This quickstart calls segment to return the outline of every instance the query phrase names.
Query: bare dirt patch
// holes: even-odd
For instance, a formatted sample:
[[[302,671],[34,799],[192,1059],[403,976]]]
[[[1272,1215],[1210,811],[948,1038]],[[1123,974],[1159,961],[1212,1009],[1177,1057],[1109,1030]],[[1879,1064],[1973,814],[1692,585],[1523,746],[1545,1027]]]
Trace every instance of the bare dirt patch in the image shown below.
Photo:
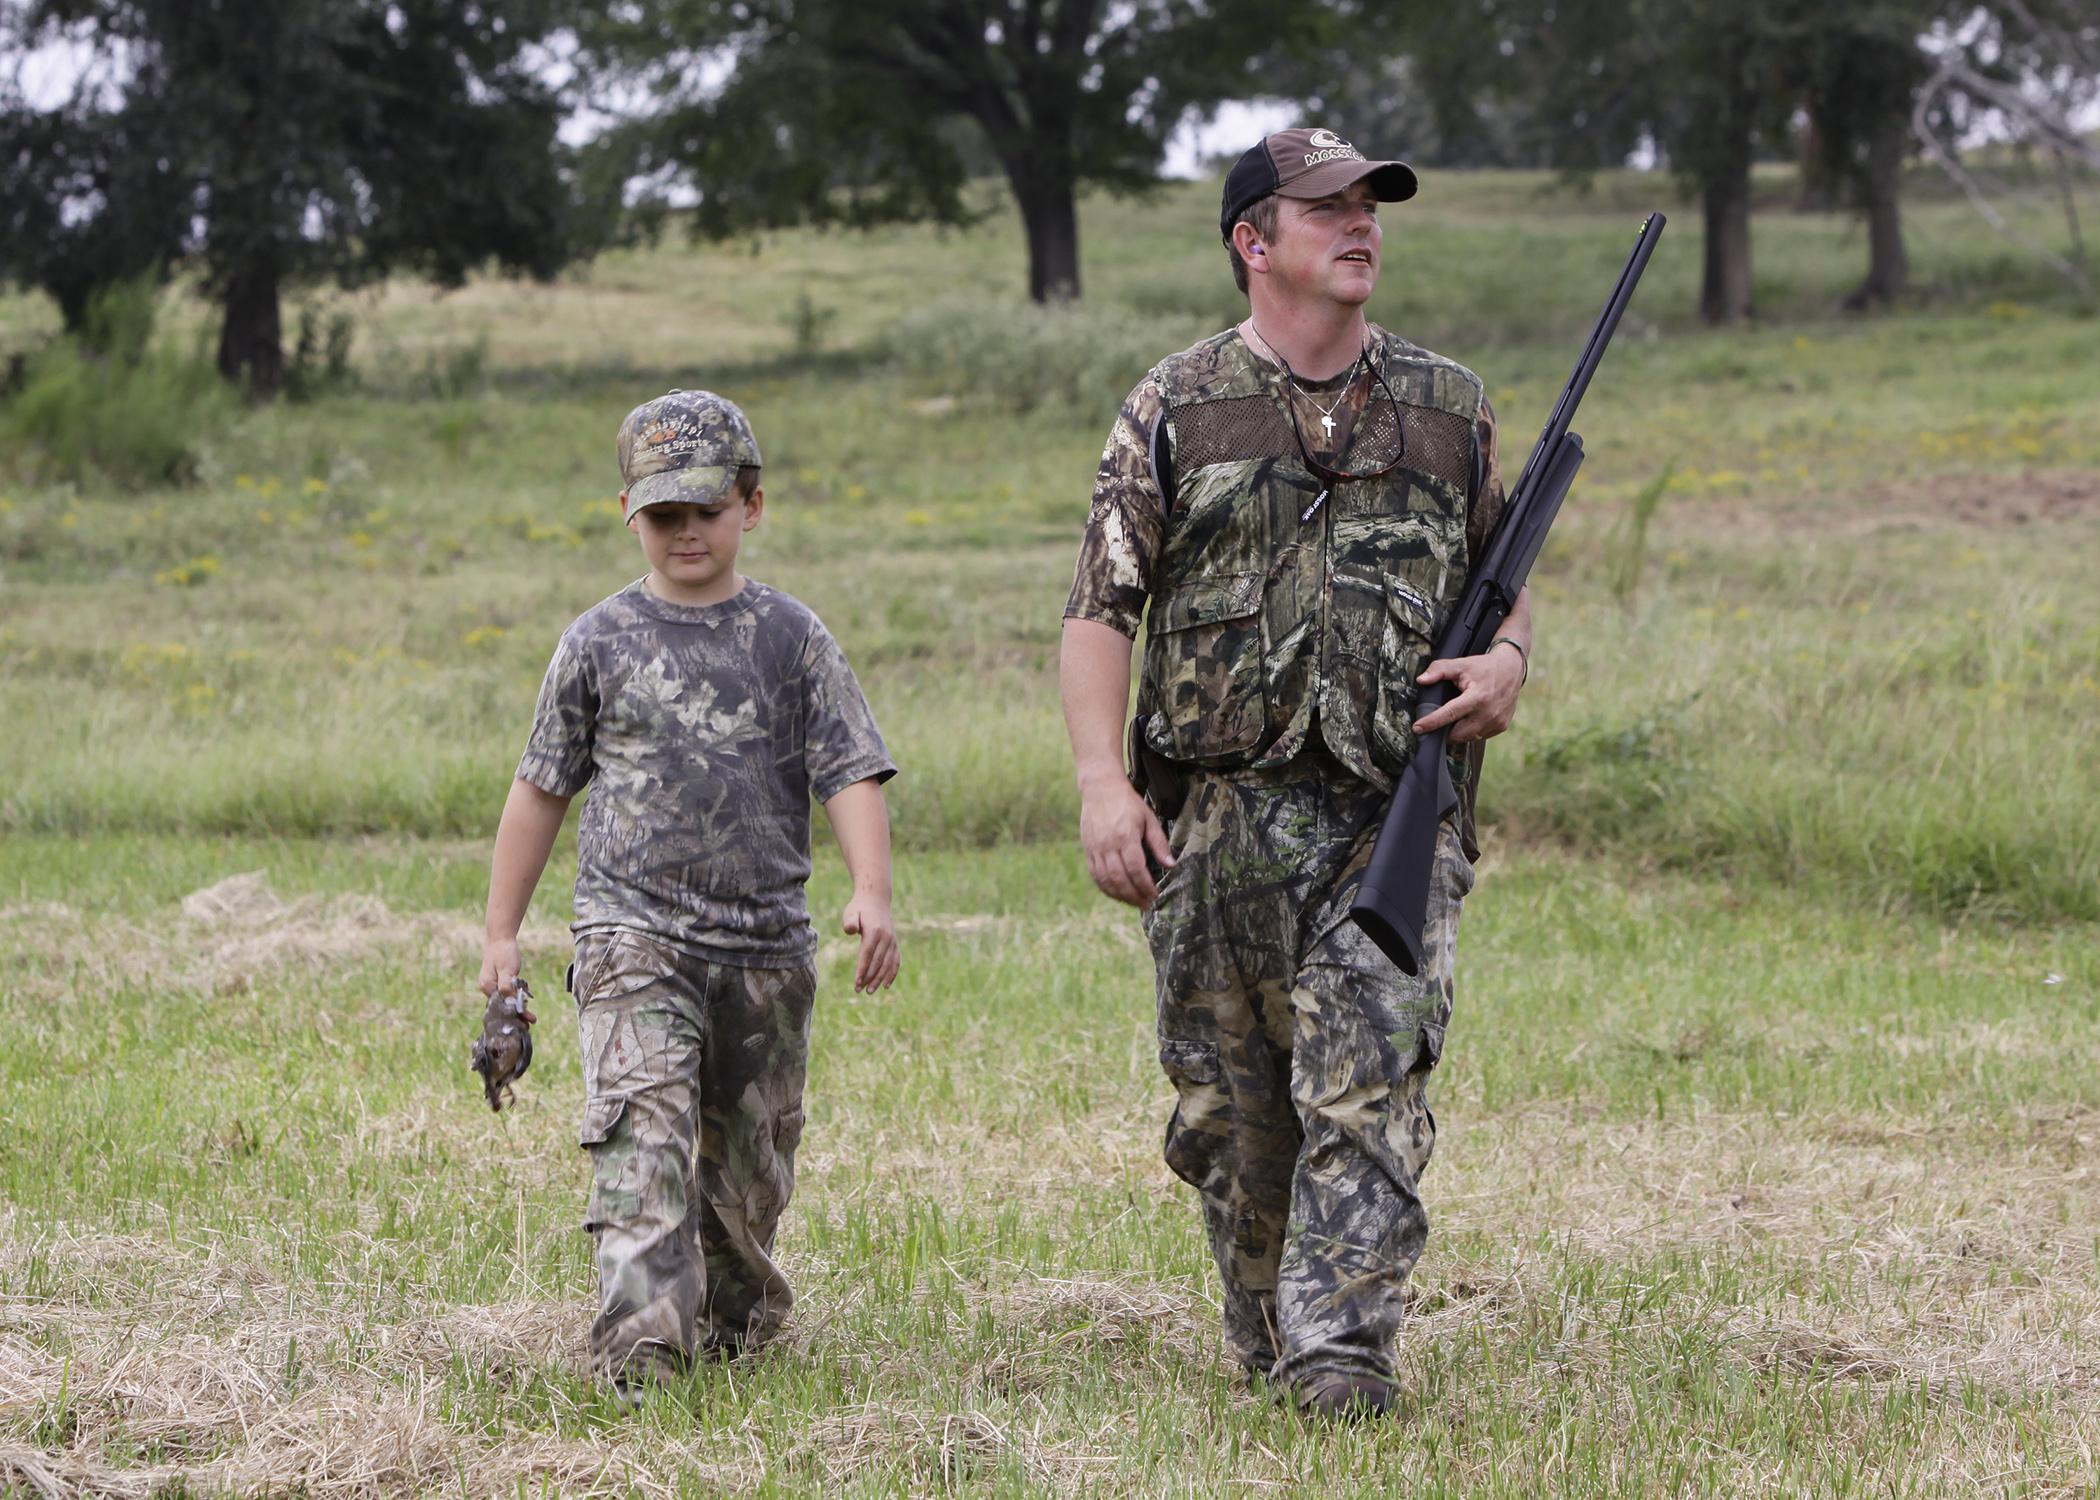
[[[1853,492],[1791,497],[1719,497],[1674,502],[1666,496],[1655,524],[1659,536],[1711,541],[1716,534],[1754,533],[1768,538],[1776,527],[1855,536],[1952,526],[1994,530],[2100,521],[2100,470],[2068,469],[1991,473],[1943,473],[1877,484]]]

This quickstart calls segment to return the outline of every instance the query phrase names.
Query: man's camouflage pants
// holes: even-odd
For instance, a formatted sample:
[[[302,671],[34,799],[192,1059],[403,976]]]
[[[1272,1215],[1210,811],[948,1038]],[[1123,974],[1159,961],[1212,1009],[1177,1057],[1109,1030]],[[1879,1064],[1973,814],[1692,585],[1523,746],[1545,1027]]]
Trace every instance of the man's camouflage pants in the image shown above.
[[[679,1369],[698,1355],[732,1355],[777,1332],[794,1299],[772,1253],[777,1225],[792,1192],[794,1155],[804,1125],[802,1105],[815,968],[762,969],[711,963],[629,931],[584,933],[572,972],[587,1099],[580,1141],[592,1158],[593,1180],[586,1225],[595,1238],[602,1308],[590,1331],[593,1362],[602,1372],[637,1377]]]
[[[1404,976],[1346,916],[1388,798],[1323,758],[1307,756],[1274,770],[1195,774],[1170,836],[1176,861],[1145,924],[1156,964],[1161,1064],[1179,1093],[1164,1148],[1169,1167],[1198,1191],[1223,1288],[1227,1351],[1250,1371],[1292,1388],[1329,1371],[1392,1379],[1404,1286],[1425,1244],[1428,1218],[1416,1186],[1434,1147],[1435,1123],[1425,1094],[1450,1018],[1457,915],[1474,876],[1452,822],[1440,828],[1420,976]]]

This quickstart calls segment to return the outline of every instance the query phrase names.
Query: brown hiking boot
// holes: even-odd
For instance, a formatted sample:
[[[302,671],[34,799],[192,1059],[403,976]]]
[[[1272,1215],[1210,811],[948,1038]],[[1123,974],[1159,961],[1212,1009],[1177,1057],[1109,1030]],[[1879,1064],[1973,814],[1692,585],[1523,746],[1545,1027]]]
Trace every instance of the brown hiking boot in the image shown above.
[[[1370,1375],[1336,1372],[1312,1376],[1300,1384],[1293,1394],[1299,1410],[1309,1416],[1324,1420],[1353,1421],[1390,1415],[1396,1403],[1398,1392],[1393,1382]]]

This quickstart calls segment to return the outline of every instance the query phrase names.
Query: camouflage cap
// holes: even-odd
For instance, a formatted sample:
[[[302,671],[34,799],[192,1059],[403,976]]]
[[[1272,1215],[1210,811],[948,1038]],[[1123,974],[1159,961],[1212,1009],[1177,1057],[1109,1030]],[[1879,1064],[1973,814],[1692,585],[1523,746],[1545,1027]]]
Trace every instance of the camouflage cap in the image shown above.
[[[618,432],[617,451],[630,514],[652,505],[689,503],[717,506],[729,496],[741,467],[761,465],[760,453],[748,420],[733,402],[710,391],[675,389],[630,411]]]

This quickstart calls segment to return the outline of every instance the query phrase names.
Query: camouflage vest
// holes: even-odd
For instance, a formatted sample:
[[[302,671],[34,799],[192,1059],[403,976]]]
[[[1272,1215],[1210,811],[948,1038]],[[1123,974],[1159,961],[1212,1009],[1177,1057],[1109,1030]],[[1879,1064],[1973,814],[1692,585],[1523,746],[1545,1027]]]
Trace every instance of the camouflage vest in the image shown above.
[[[1381,373],[1351,432],[1339,428],[1343,462],[1314,448],[1334,468],[1375,469],[1400,451],[1404,465],[1379,479],[1327,484],[1306,468],[1292,428],[1283,376],[1229,330],[1157,366],[1173,479],[1171,506],[1147,622],[1136,726],[1153,750],[1175,762],[1225,769],[1280,764],[1318,742],[1353,773],[1383,789],[1405,768],[1416,744],[1410,725],[1419,674],[1463,587],[1468,565],[1465,521],[1474,486],[1481,384],[1471,372],[1374,327],[1372,349]]]

